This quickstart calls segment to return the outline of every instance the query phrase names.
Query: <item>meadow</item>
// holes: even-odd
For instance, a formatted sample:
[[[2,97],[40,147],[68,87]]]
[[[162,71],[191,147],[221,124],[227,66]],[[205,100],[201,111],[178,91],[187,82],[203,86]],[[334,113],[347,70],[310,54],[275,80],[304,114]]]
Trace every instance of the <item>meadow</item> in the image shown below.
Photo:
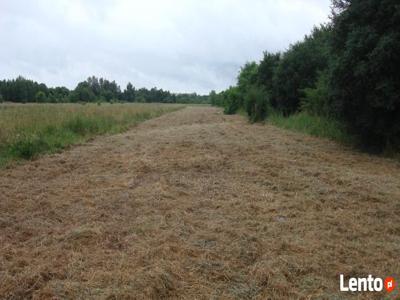
[[[278,127],[303,133],[318,137],[331,139],[332,140],[348,145],[355,143],[356,139],[355,137],[350,135],[343,124],[336,120],[328,117],[313,115],[306,112],[302,112],[285,117],[280,112],[274,112],[269,115],[268,121],[269,123]]]
[[[124,104],[0,104],[0,167],[8,166],[10,162],[23,159],[32,159],[40,154],[56,152],[71,145],[84,142],[95,136],[108,133],[112,134],[122,132],[141,122],[161,115],[165,113],[177,110],[183,107],[182,105],[160,104]]]

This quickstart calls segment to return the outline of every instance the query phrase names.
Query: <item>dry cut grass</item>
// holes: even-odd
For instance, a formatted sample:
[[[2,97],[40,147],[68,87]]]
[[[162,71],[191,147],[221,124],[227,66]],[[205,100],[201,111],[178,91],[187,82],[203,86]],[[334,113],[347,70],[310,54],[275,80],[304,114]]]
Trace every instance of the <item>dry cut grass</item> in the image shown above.
[[[394,299],[398,294],[389,296],[384,293],[344,294],[339,292],[339,274],[352,277],[375,276],[400,278],[399,248],[400,244],[400,164],[395,161],[359,153],[336,143],[269,126],[250,125],[241,116],[224,116],[218,109],[207,107],[189,107],[143,123],[123,134],[99,138],[84,145],[0,172],[0,299],[383,299]]]

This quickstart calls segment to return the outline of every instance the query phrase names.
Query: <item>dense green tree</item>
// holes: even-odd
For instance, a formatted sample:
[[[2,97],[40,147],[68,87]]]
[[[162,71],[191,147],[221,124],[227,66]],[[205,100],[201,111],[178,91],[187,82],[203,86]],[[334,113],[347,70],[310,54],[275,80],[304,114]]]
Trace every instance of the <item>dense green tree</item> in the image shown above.
[[[355,0],[341,1],[337,0],[333,2],[335,8],[333,20],[334,27],[332,41],[333,51],[337,59],[333,69],[331,80],[332,86],[332,103],[352,131],[359,135],[364,143],[369,146],[384,147],[388,145],[395,146],[400,146],[400,58],[400,4],[398,0]]]
[[[71,96],[76,101],[109,101],[118,99],[122,101],[122,94],[120,88],[115,81],[110,82],[109,80],[102,78],[98,78],[94,76],[90,76],[86,81],[80,82],[74,91]],[[89,97],[85,100],[84,99],[85,97]]]
[[[199,95],[195,93],[188,93],[174,94],[168,91],[156,88],[147,89],[147,88],[136,89],[130,82],[122,93],[118,84],[114,81],[110,81],[106,79],[93,76],[82,82],[78,83],[77,87],[72,92],[64,87],[48,88],[44,85],[21,77],[11,80],[4,80],[0,81],[0,93],[4,100],[14,102],[50,102],[54,103],[71,101],[72,102],[116,101],[139,102],[182,103],[208,103],[209,99],[207,95]]]
[[[101,78],[100,80],[96,77],[94,76],[92,76],[88,78],[86,82],[87,82],[87,86],[91,89],[96,98],[98,99],[104,91],[104,87],[103,89],[104,83],[104,79]],[[101,81],[101,85],[100,83]]]
[[[256,62],[246,63],[241,69],[237,79],[237,83],[239,99],[235,93],[223,93],[222,102],[225,106],[227,112],[232,112],[232,110],[242,108],[246,110],[249,116],[252,121],[262,121],[267,115],[268,111],[271,107],[282,112],[286,115],[300,110],[300,99],[307,92],[304,102],[313,94],[311,89],[315,88],[320,75],[327,70],[331,63],[329,43],[331,34],[331,27],[327,25],[316,27],[310,35],[306,36],[304,40],[291,46],[289,50],[282,54],[265,52],[263,58],[258,65]],[[227,100],[230,96],[232,94],[233,99]],[[322,92],[319,88],[318,93]],[[217,96],[214,101],[219,99]]]
[[[246,92],[244,96],[244,103],[246,111],[249,117],[250,121],[255,122],[259,122],[264,120],[267,116],[269,108],[269,101],[267,93],[263,88],[259,86],[254,85],[249,87]]]
[[[238,87],[230,87],[230,88],[223,92],[222,95],[222,100],[224,104],[223,106],[225,107],[224,113],[229,114],[234,114],[240,109],[242,101],[242,96],[240,92]]]
[[[216,92],[215,90],[212,90],[209,95],[209,97],[211,105],[218,106],[220,106],[219,100],[219,96]]]
[[[70,93],[69,89],[65,87],[58,87],[54,88],[50,88],[49,90],[48,101],[53,103],[62,102],[68,102]]]
[[[266,52],[259,64],[254,62],[245,64],[239,74],[236,86],[218,94],[214,92],[209,95],[213,105],[223,106],[228,114],[244,108],[252,121],[263,121],[271,108],[287,115],[303,110],[310,114],[327,117],[346,124],[349,130],[359,136],[365,145],[381,149],[386,147],[400,148],[400,68],[400,4],[398,0],[333,0],[332,23],[315,28],[305,39],[291,46],[286,52],[274,54]]]
[[[189,104],[193,103],[204,104],[209,103],[209,96],[207,95],[199,95],[196,93],[189,93],[191,94],[185,93],[181,93],[183,94],[174,94],[174,101],[176,101],[172,103],[182,103]]]
[[[38,91],[35,96],[35,98],[36,102],[43,103],[47,102],[47,98],[46,94],[42,91]]]
[[[70,98],[71,102],[93,102],[97,100],[95,95],[91,88],[90,87],[87,82],[82,82],[78,84],[78,85],[72,93],[71,92]]]
[[[280,61],[281,55],[280,53],[272,54],[274,53],[264,52],[264,56],[259,65],[258,69],[257,82],[260,87],[263,91],[265,96],[268,92],[268,97],[264,96],[264,101],[269,101],[259,108],[263,109],[268,106],[277,107],[277,104],[274,97],[270,97],[273,95],[274,87],[274,80],[276,71]],[[259,111],[258,116],[252,119],[259,119],[259,117],[265,114],[263,111]]]
[[[233,107],[236,111],[240,109],[238,108],[243,108],[248,112],[250,119],[254,119],[254,114],[256,114],[257,105],[248,100],[253,99],[252,95],[254,94],[254,91],[260,82],[259,77],[259,65],[255,62],[247,62],[241,69],[237,78],[237,93],[230,93],[225,97],[233,96],[233,98],[229,100],[225,100],[225,103],[230,103],[228,104],[232,107],[228,110],[233,112]],[[249,105],[253,105],[253,109],[249,109]],[[235,89],[231,88],[232,91],[236,91]]]
[[[264,52],[264,56],[260,63],[259,63],[257,76],[258,84],[268,91],[272,91],[274,82],[273,81],[277,66],[279,65],[281,54],[279,53],[274,54],[268,52]]]
[[[257,84],[259,80],[258,79],[258,71],[259,65],[255,62],[247,62],[241,69],[237,78],[239,91],[240,93],[245,94],[249,88]]]
[[[31,80],[26,79],[20,76],[13,80],[5,80],[1,82],[0,87],[0,92],[3,96],[4,100],[8,101],[21,102],[36,102],[36,95],[40,90],[47,95],[48,91],[46,85],[35,82]]]
[[[129,82],[127,85],[127,86],[123,93],[123,97],[124,101],[130,102],[134,102],[135,100],[135,93],[136,95],[135,89],[131,83]]]
[[[274,80],[272,92],[272,103],[276,109],[280,110],[285,114],[289,114],[298,111],[300,107],[301,90],[310,87],[314,87],[320,72],[328,68],[330,60],[329,43],[331,28],[330,26],[322,26],[314,29],[311,35],[305,37],[304,41],[293,44],[290,48],[282,57],[274,75]]]
[[[329,79],[330,73],[330,69],[323,70],[325,71],[320,72],[314,87],[308,87],[302,90],[302,94],[304,95],[301,99],[301,110],[306,112],[312,115],[318,116],[333,117],[337,116],[334,111],[333,111],[329,100],[330,96]]]

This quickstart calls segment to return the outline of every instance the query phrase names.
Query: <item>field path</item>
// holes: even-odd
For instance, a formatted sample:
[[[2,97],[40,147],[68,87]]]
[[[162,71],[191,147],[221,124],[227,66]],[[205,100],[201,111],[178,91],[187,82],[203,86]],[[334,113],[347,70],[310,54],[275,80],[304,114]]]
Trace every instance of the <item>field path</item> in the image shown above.
[[[219,109],[208,107],[189,107],[143,123],[126,133],[97,139],[59,154],[47,156],[0,172],[0,298],[98,299],[163,298],[207,299],[297,299],[302,298],[341,299],[345,296],[338,291],[340,273],[356,277],[371,274],[383,277],[391,275],[400,280],[400,164],[392,160],[362,154],[329,141],[283,130],[267,125],[250,125],[241,116],[224,116]],[[383,295],[364,295],[378,298]]]

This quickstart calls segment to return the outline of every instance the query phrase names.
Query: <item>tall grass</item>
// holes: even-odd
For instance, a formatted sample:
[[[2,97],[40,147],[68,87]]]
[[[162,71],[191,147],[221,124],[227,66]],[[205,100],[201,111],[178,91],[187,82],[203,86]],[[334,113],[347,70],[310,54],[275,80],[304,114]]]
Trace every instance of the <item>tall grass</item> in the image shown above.
[[[159,116],[164,113],[173,111],[183,107],[178,105],[156,104],[104,104],[100,105],[92,104],[83,105],[79,104],[27,104],[23,105],[9,104],[0,104],[0,167],[3,167],[13,160],[33,158],[42,153],[49,153],[57,151],[71,145],[85,141],[94,136],[107,133],[116,133],[121,132],[145,120]]]
[[[333,119],[321,116],[317,116],[311,115],[305,112],[302,112],[286,117],[281,114],[277,112],[274,112],[269,115],[268,120],[270,123],[276,126],[287,129],[300,132],[319,137],[327,138],[346,144],[350,144],[354,139],[354,137],[351,137],[346,131],[343,125],[339,122]]]

